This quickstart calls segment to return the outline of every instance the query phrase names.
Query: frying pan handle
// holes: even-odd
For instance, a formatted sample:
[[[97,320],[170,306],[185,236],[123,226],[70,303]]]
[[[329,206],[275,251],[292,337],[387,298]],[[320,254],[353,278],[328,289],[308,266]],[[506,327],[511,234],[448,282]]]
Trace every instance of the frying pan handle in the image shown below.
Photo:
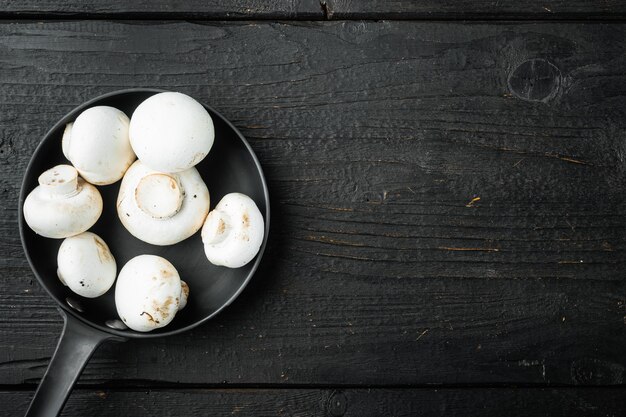
[[[72,388],[89,359],[100,344],[105,341],[111,339],[125,342],[126,339],[109,334],[89,326],[78,319],[60,310],[64,320],[64,328],[54,354],[44,376],[26,413],[26,417],[54,417],[59,416]]]

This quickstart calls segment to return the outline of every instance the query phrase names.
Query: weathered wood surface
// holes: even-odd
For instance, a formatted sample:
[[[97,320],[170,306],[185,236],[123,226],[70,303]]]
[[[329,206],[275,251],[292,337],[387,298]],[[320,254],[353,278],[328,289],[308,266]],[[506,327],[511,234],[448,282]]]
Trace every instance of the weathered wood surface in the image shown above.
[[[240,19],[321,19],[324,15],[319,0],[186,0],[182,1],[174,0],[134,0],[130,1],[120,0],[95,1],[91,0],[82,1],[78,0],[48,0],[44,2],[36,0],[0,0],[0,16],[28,18],[33,17],[40,17],[46,19],[57,17],[80,19],[98,17],[106,17],[119,19],[140,18],[169,18]]]
[[[60,17],[69,18],[104,17],[120,19],[138,18],[241,19],[352,19],[537,19],[545,20],[564,19],[605,19],[610,20],[626,18],[626,1],[554,0],[412,0],[274,0],[270,1],[234,0],[223,1],[213,0],[136,0],[132,1],[118,0],[99,1],[95,0],[48,0],[44,2],[36,0],[0,0],[0,15],[8,17]]]
[[[261,270],[240,298],[212,323],[175,338],[104,346],[94,357],[81,379],[81,384],[113,381],[118,386],[144,386],[153,382],[285,384],[623,384],[626,364],[626,283],[624,276],[626,210],[624,157],[626,149],[625,26],[612,24],[461,24],[418,22],[217,23],[84,21],[0,24],[0,213],[0,382],[6,386],[34,383],[41,377],[61,329],[53,303],[34,280],[23,255],[17,230],[17,192],[28,158],[46,130],[70,108],[101,93],[132,86],[153,86],[183,91],[211,104],[242,129],[260,158],[269,181],[273,214],[270,244]]]
[[[255,416],[348,417],[378,417],[382,416],[405,417],[423,416],[460,417],[500,417],[504,415],[514,417],[570,417],[574,415],[583,415],[587,417],[616,417],[623,415],[625,390],[621,388],[601,389],[596,388],[576,389],[526,389],[522,388],[488,389],[432,389],[344,389],[188,389],[173,391],[157,389],[136,391],[94,390],[75,390],[71,395],[62,415],[74,417],[101,416],[167,417],[172,416],[235,416],[240,417]],[[0,390],[1,416],[22,416],[33,393],[28,391],[10,392]]]
[[[501,20],[512,19],[538,19],[543,20],[566,19],[605,19],[612,20],[626,18],[626,1],[552,0],[545,1],[535,0],[398,0],[391,1],[380,0],[319,0],[323,5],[326,17],[330,19],[366,19],[370,18],[387,19],[493,19]]]

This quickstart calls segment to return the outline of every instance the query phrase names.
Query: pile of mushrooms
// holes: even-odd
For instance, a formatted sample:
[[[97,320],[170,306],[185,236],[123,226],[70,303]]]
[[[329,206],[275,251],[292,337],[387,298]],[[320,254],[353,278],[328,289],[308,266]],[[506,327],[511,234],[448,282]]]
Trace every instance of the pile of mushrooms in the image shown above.
[[[103,207],[102,197],[95,185],[109,185],[121,180],[117,201],[118,218],[130,234],[147,243],[158,246],[175,244],[192,236],[202,228],[202,240],[207,258],[214,265],[235,268],[248,264],[257,255],[263,240],[265,220],[251,197],[237,192],[225,195],[211,213],[209,190],[195,166],[205,158],[211,149],[215,138],[213,121],[204,107],[192,98],[180,93],[166,92],[153,95],[138,106],[130,119],[120,110],[107,106],[96,106],[83,111],[74,122],[67,124],[62,139],[62,152],[72,165],[58,165],[44,172],[38,179],[39,184],[25,199],[23,212],[27,224],[36,233],[45,238],[63,239],[57,258],[59,280],[72,291],[82,297],[93,298],[104,295],[116,282],[117,264],[107,244],[97,235],[87,231],[99,220]],[[115,291],[115,302],[119,316],[128,327],[136,331],[147,332],[167,325],[187,303],[190,288],[180,277],[174,265],[162,257],[147,254],[134,257],[119,271]]]

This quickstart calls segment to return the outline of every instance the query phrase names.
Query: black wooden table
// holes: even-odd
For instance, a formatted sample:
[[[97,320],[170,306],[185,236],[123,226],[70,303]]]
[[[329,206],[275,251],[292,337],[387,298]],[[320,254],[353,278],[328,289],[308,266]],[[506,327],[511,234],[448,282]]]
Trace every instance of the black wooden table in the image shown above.
[[[176,1],[0,0],[0,269],[0,415],[22,415],[54,349],[62,324],[53,303],[35,281],[22,251],[17,228],[17,192],[29,157],[47,129],[71,108],[99,94],[128,87],[150,86],[185,92],[215,107],[241,129],[258,155],[268,177],[273,214],[270,242],[261,270],[240,298],[211,323],[175,338],[105,345],[91,360],[65,409],[66,416],[510,416],[626,416],[626,69],[626,1],[556,0],[401,0],[390,2],[371,0]]]

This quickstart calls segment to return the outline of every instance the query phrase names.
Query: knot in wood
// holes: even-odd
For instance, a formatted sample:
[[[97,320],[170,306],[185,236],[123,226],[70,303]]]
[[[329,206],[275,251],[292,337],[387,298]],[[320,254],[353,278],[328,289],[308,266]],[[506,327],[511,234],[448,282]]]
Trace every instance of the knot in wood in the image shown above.
[[[546,102],[554,97],[558,91],[561,81],[561,72],[555,65],[544,59],[532,59],[524,62],[517,66],[510,74],[508,80],[508,86],[511,93],[522,100],[531,101],[539,101]]]
[[[347,398],[343,393],[339,391],[334,391],[331,395],[328,401],[327,407],[328,415],[334,417],[342,417],[347,410]]]

